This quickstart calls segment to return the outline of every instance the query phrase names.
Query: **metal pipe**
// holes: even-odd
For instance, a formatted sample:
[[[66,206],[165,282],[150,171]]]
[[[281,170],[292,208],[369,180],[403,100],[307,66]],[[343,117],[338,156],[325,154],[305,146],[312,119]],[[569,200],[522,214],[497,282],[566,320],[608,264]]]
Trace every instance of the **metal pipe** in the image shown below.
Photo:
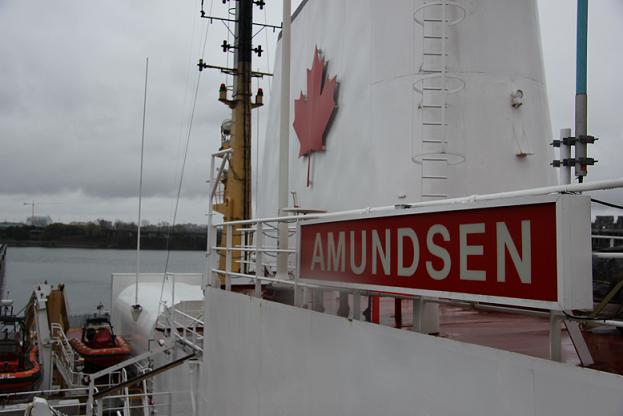
[[[230,148],[226,148],[228,149],[221,150],[212,154],[212,157],[218,157],[226,155],[232,153],[232,149]]]
[[[605,325],[619,328],[623,328],[623,321],[615,320],[595,320],[593,321],[589,321],[592,323],[596,323]]]
[[[213,210],[213,196],[214,194],[211,190],[208,205],[207,221],[206,234],[206,242],[207,240],[205,256],[204,275],[202,282],[202,288],[205,288],[209,283],[209,277],[210,257],[212,250],[212,232],[217,231],[212,227],[214,211]],[[209,185],[212,190],[213,187],[215,158],[214,153],[211,157],[209,179]]]
[[[214,250],[224,251],[229,250],[227,251],[244,252],[267,252],[288,253],[292,253],[290,254],[296,253],[296,250],[292,249],[285,250],[281,249],[269,248],[260,249],[252,247],[251,248],[235,247],[227,248],[229,247],[223,247],[215,246],[211,248]]]
[[[140,382],[145,379],[151,378],[180,365],[188,360],[196,357],[196,353],[192,353],[153,370],[153,371],[134,377],[129,380],[109,388],[103,390],[93,395],[94,400],[100,400],[117,392],[122,389],[133,385]]]
[[[619,188],[623,188],[623,177],[620,178],[590,182],[591,183],[577,183],[573,184],[552,186],[505,192],[470,196],[437,200],[416,202],[407,204],[409,208],[415,208],[433,206],[454,204],[515,197],[534,196],[545,195],[555,193],[575,193],[600,190],[605,190]],[[395,210],[395,206],[385,206],[327,213],[302,215],[285,217],[278,217],[248,220],[232,221],[222,224],[225,225],[252,224],[258,222],[276,222],[283,221],[294,222],[300,219],[310,219],[327,218],[339,216],[391,210]]]
[[[577,7],[577,40],[576,71],[576,94],[586,94],[587,90],[587,41],[588,19],[588,0],[578,0]]]
[[[278,201],[279,216],[283,215],[282,210],[288,206],[289,173],[289,142],[290,120],[290,67],[291,45],[291,0],[283,0],[283,7],[282,51],[281,74],[281,99],[279,160]],[[288,259],[287,254],[280,254],[278,257],[277,268],[277,273],[282,276],[287,276],[288,272]],[[287,224],[280,224],[278,245],[282,249],[288,249],[288,235]]]
[[[623,253],[605,252],[593,252],[592,254],[594,258],[609,259],[623,259]]]
[[[575,133],[576,139],[587,134],[587,42],[588,20],[588,0],[578,0],[577,5],[577,30],[576,73],[575,123]],[[575,156],[576,160],[587,157],[587,143],[576,142]],[[575,173],[579,178],[580,183],[587,172],[587,166],[576,161],[575,170]]]

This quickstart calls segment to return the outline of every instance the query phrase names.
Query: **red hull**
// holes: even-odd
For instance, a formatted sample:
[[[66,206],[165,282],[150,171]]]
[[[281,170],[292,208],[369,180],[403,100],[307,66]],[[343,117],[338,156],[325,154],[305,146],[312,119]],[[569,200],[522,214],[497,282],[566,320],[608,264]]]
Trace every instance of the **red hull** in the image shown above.
[[[37,360],[37,348],[33,348],[28,355],[28,359],[32,368],[16,371],[0,371],[0,393],[8,393],[34,390],[41,373],[39,364]]]
[[[108,367],[116,364],[124,360],[130,353],[130,348],[126,341],[122,337],[118,336],[115,339],[115,347],[103,348],[92,348],[88,346],[79,339],[71,339],[70,343],[75,350],[84,358],[85,363],[95,367],[102,368]]]

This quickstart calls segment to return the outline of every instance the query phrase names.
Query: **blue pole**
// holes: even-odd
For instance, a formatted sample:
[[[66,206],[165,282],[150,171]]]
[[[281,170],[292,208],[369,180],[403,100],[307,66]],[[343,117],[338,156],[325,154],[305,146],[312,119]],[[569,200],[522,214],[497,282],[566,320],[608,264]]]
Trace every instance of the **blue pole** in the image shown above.
[[[588,11],[588,0],[578,0],[577,5],[577,41],[576,64],[576,94],[586,94],[587,90],[587,45]]]
[[[588,0],[578,0],[577,5],[577,40],[576,63],[576,86],[575,109],[575,135],[577,139],[587,135],[587,39],[588,17]],[[580,183],[583,181],[583,177],[587,175],[587,164],[583,162],[587,159],[587,142],[577,141],[575,147],[575,156],[576,160],[575,173]]]

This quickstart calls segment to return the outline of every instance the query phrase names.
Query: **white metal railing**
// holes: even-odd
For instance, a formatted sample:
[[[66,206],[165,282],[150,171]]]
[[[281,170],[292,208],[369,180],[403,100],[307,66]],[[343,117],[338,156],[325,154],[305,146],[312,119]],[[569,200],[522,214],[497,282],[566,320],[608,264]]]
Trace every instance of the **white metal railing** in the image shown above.
[[[297,253],[295,249],[280,250],[277,244],[278,224],[286,222],[288,226],[290,239],[294,243],[299,223],[312,219],[327,218],[337,218],[348,215],[395,210],[397,206],[383,206],[371,208],[324,213],[234,221],[218,224],[210,223],[208,230],[207,265],[207,281],[203,284],[218,285],[219,281],[218,277],[224,277],[226,289],[231,289],[231,279],[242,278],[251,279],[257,283],[257,281],[276,282],[304,287],[314,287],[319,286],[298,282]],[[416,208],[443,205],[449,205],[506,198],[544,195],[556,193],[577,193],[618,188],[623,187],[623,178],[582,183],[552,186],[497,193],[402,204],[401,208]],[[275,258],[281,252],[287,253],[290,258],[287,279],[275,276],[274,271],[275,261],[266,261],[265,257]],[[233,246],[233,231],[246,236],[245,240],[252,243]],[[216,240],[218,229],[225,230],[225,242],[218,246]],[[237,263],[241,264],[241,272],[233,272],[234,253],[238,255]],[[225,269],[219,269],[220,256],[225,256]],[[296,244],[289,244],[290,247],[296,247]],[[326,286],[336,287],[332,284]]]
[[[41,390],[6,393],[0,394],[0,403],[5,403],[9,401],[20,401],[27,398],[34,396],[46,396],[53,395],[70,397],[75,396],[82,396],[88,392],[88,387],[84,386],[86,387],[82,387],[63,389],[59,389]]]
[[[53,351],[54,362],[57,369],[67,384],[73,388],[78,388],[83,385],[86,373],[83,372],[84,360],[78,353],[74,351],[69,342],[61,325],[57,323],[51,323],[51,333],[54,346]],[[127,380],[127,371],[125,367],[120,369],[106,374],[104,379],[98,379],[98,388],[110,387]]]
[[[607,248],[611,248],[615,247],[615,242],[618,242],[618,244],[623,245],[623,236],[604,235],[594,234],[591,237],[593,241],[593,246],[598,245],[600,249]],[[623,258],[622,253],[606,253],[595,252],[593,253],[596,257],[605,258]],[[595,242],[601,240],[607,240],[607,247],[603,247],[603,245]]]
[[[159,315],[156,324],[156,328],[163,330],[171,335],[178,342],[190,348],[199,353],[203,352],[203,330],[204,324],[201,318],[203,309],[193,310],[188,309],[188,305],[183,302],[177,305],[176,304],[175,290],[176,286],[176,276],[172,273],[167,273],[166,276],[170,280],[171,286],[171,306],[167,307],[167,301],[162,301],[159,308],[163,308],[163,313]]]
[[[623,236],[619,236],[601,235],[596,235],[594,234],[590,237],[593,239],[597,239],[616,240],[623,240]]]
[[[125,416],[128,416],[141,413],[149,415],[154,415],[158,414],[165,415],[173,415],[173,409],[176,405],[183,406],[188,403],[187,394],[183,393],[167,392],[152,392],[148,393],[140,393],[124,395],[107,396],[101,400],[103,412],[107,414],[118,414],[117,412]]]
[[[593,256],[597,258],[608,259],[623,259],[623,253],[609,252],[592,252]]]
[[[78,415],[102,415],[107,414],[128,416],[141,413],[145,415],[156,414],[172,414],[171,410],[175,405],[188,403],[188,399],[173,400],[174,393],[169,392],[155,393],[149,387],[149,378],[136,383],[142,388],[140,392],[130,392],[129,386],[121,386],[129,380],[129,373],[143,375],[152,372],[151,357],[169,350],[174,346],[167,344],[158,346],[151,351],[132,358],[93,374],[88,374],[78,370],[78,363],[83,364],[78,354],[73,351],[66,337],[62,325],[51,323],[54,364],[64,378],[71,380],[75,387],[64,389],[45,390],[0,394],[0,414],[16,414],[15,412],[27,412],[31,405],[30,400],[34,397],[44,397],[49,399],[50,412],[61,416],[65,414]],[[180,327],[178,340],[186,340],[185,345],[194,346],[195,351],[200,351],[203,337],[203,324],[199,310],[172,310],[175,318],[171,320]],[[94,396],[103,390],[120,385],[120,393],[94,400]],[[71,400],[86,397],[86,402]],[[16,405],[9,407],[3,404],[16,403]]]
[[[220,277],[224,279],[226,289],[231,290],[232,279],[241,278],[252,279],[255,285],[255,295],[260,296],[262,282],[274,282],[279,281],[285,284],[295,284],[297,269],[296,249],[282,249],[278,247],[278,224],[286,223],[288,227],[288,236],[294,243],[298,227],[298,223],[303,219],[315,217],[296,216],[232,222],[222,224],[212,225],[209,233],[210,237],[207,250],[209,283],[213,285],[219,285]],[[276,279],[277,255],[285,252],[288,256],[288,277]],[[219,228],[226,237],[219,247],[216,243],[216,236]],[[239,233],[241,244],[233,246],[233,233]],[[225,259],[225,270],[219,269],[220,259],[223,255]],[[233,267],[234,261],[239,265],[240,272],[235,272]],[[289,244],[288,247],[295,247],[295,244]]]
[[[76,387],[82,385],[84,361],[80,355],[74,351],[66,337],[63,327],[57,323],[51,323],[51,335],[54,346],[53,351],[53,356],[56,366],[64,380],[69,386]]]
[[[549,186],[519,190],[487,194],[476,194],[462,197],[458,197],[438,200],[422,201],[400,204],[401,207],[416,208],[444,205],[461,204],[472,202],[493,200],[496,199],[546,195],[560,193],[576,193],[623,188],[623,176],[615,179],[604,180],[589,182]],[[396,209],[396,205],[387,205],[389,206],[370,207],[326,213],[317,213],[306,215],[300,215],[285,217],[276,217],[257,219],[234,221],[221,224],[211,225],[218,228],[227,225],[252,225],[258,222],[267,223],[277,223],[281,221],[287,221],[291,223],[297,220],[305,220],[323,218],[336,218],[347,215],[386,211]]]
[[[199,352],[203,352],[203,334],[204,322],[200,319],[201,315],[199,313],[197,318],[176,308],[170,308],[172,324],[175,329],[174,333],[177,340]]]
[[[232,280],[241,279],[248,279],[254,284],[256,297],[262,297],[262,284],[270,283],[294,287],[294,305],[300,307],[309,307],[309,289],[321,289],[338,291],[352,296],[353,304],[360,304],[362,295],[393,298],[410,299],[414,301],[414,310],[422,311],[425,303],[450,303],[461,307],[478,308],[479,303],[457,300],[424,298],[416,296],[390,294],[377,292],[374,286],[361,285],[362,289],[354,289],[338,282],[305,282],[299,280],[298,253],[295,249],[281,250],[277,244],[277,231],[280,224],[287,223],[290,231],[290,239],[295,240],[298,226],[308,220],[323,218],[329,219],[342,217],[347,215],[396,210],[395,206],[382,207],[327,213],[234,221],[218,224],[210,224],[208,236],[206,285],[220,287],[222,278],[226,290],[232,290]],[[441,200],[401,204],[400,208],[412,208],[469,203],[497,199],[544,195],[556,193],[571,193],[618,188],[623,187],[623,177],[617,179],[578,184],[561,185],[530,189]],[[274,257],[281,252],[287,253],[289,258],[289,266],[287,275],[278,275],[275,271]],[[540,312],[552,315],[550,320],[552,332],[559,332],[561,321],[577,322],[582,321],[582,317],[564,316],[556,316],[549,312]],[[521,314],[534,314],[532,310],[516,307],[504,307],[499,310]],[[600,320],[595,322],[605,325],[623,327],[623,321],[611,320]],[[234,232],[240,233],[246,243],[234,245],[232,236]],[[218,229],[223,230],[226,238],[217,246],[216,238]],[[553,334],[550,342],[560,344],[560,338]],[[356,311],[350,316],[354,319],[360,319],[360,311]],[[234,271],[233,266],[235,259],[240,266],[240,271]],[[560,346],[551,345],[553,351],[560,350]],[[224,268],[221,268],[221,257],[225,257]],[[596,253],[597,257],[607,253]],[[492,305],[487,308],[499,308]],[[289,244],[291,248],[297,244]]]
[[[76,400],[63,400],[49,405],[50,414],[54,416],[84,415],[84,404]],[[17,415],[32,415],[32,405],[31,401],[26,403],[22,403],[0,407],[0,415],[14,416]]]
[[[97,410],[97,414],[120,415],[127,416],[139,414],[150,415],[158,414],[171,415],[173,407],[186,405],[188,401],[188,393],[160,392],[143,392],[137,393],[108,396],[99,401],[101,411]],[[86,393],[85,389],[64,389],[35,392],[13,393],[10,398],[15,401],[16,397],[22,397],[22,402],[12,406],[0,406],[0,415],[9,415],[22,414],[28,410],[31,403],[26,401],[34,396],[51,395],[59,395],[65,393],[71,393],[74,397]],[[54,415],[85,415],[87,411],[87,403],[71,400],[48,401],[50,409]]]

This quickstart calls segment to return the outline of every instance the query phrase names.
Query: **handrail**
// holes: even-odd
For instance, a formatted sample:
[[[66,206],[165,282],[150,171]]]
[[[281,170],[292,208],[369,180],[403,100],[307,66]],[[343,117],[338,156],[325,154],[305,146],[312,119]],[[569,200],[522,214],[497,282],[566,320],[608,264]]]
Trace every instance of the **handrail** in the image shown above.
[[[416,295],[399,294],[380,292],[372,288],[366,289],[353,289],[352,287],[340,285],[339,282],[328,282],[325,284],[315,282],[313,283],[302,282],[293,280],[286,280],[273,277],[257,276],[252,274],[248,274],[229,272],[229,275],[236,278],[248,278],[254,280],[264,281],[302,288],[317,289],[329,289],[347,293],[355,292],[361,295],[374,295],[375,297],[401,299],[416,299],[421,297]],[[479,302],[475,302],[459,300],[430,298],[421,299],[426,303],[431,303],[446,304],[455,306],[514,313],[531,316],[549,316],[547,313],[537,310],[511,306],[496,306],[492,304],[484,306]],[[598,319],[590,321],[608,326],[623,327],[623,321]],[[566,316],[565,319],[582,322],[587,320],[581,317]],[[226,274],[224,270],[212,269],[212,272]],[[593,253],[596,254],[621,254],[619,258],[623,258],[623,253]]]
[[[449,304],[464,308],[485,309],[524,315],[547,315],[550,319],[550,358],[556,360],[560,359],[556,352],[560,347],[555,323],[563,320],[574,324],[586,321],[586,317],[541,310],[529,310],[520,306],[502,306],[494,304],[495,299],[484,296],[480,300],[487,303],[470,302],[458,297],[453,298],[450,293],[434,295],[425,291],[397,294],[390,288],[366,284],[299,279],[300,248],[287,250],[272,247],[263,243],[264,231],[268,227],[277,229],[279,225],[296,226],[296,232],[290,235],[291,238],[300,230],[300,226],[310,220],[324,219],[331,221],[368,215],[372,213],[391,214],[427,212],[426,207],[439,207],[443,210],[469,209],[481,201],[499,201],[522,197],[535,197],[561,193],[571,193],[618,188],[623,188],[623,177],[615,179],[576,184],[560,185],[439,200],[425,201],[408,204],[304,215],[249,219],[209,225],[209,233],[212,237],[208,242],[207,259],[204,286],[221,287],[224,278],[225,291],[232,291],[232,279],[249,279],[245,284],[255,285],[255,297],[262,298],[263,287],[268,283],[292,287],[294,307],[308,307],[302,299],[310,299],[308,289],[312,289],[311,293],[312,303],[316,302],[315,289],[336,291],[353,296],[353,307],[350,311],[352,319],[361,320],[361,295],[382,298],[407,299],[413,301],[414,319],[413,331],[421,331],[421,324],[415,324],[415,316],[421,316],[425,304]],[[246,239],[246,243],[236,245],[228,238],[226,242],[218,243],[214,237],[218,229],[227,227],[228,231],[245,224],[241,233]],[[191,347],[204,337],[193,328],[182,327],[182,334],[178,334],[180,323],[173,318],[171,327],[178,327],[175,337]],[[285,271],[275,270],[272,263],[265,261],[270,252],[285,252],[293,254]],[[248,253],[240,263],[246,265],[235,272],[232,266],[234,259],[232,253]],[[623,320],[591,320],[599,325],[605,325],[623,328]],[[594,253],[593,256],[607,258],[623,258],[623,253]],[[219,267],[220,256],[226,256],[225,267]],[[600,239],[612,239],[612,236],[591,236]],[[426,296],[445,296],[440,299]],[[340,296],[340,307],[344,297]]]
[[[613,236],[601,234],[592,234],[591,237],[593,239],[598,239],[617,240],[623,240],[623,236],[617,235],[618,236]]]
[[[176,330],[174,331],[175,337],[180,342],[198,352],[203,352],[203,329],[204,323],[203,321],[176,308],[175,309],[169,308],[167,310],[170,315],[170,323]],[[181,322],[175,319],[176,315],[178,315],[182,318],[187,320],[190,322]],[[201,328],[201,333],[199,332],[199,328]],[[201,316],[201,311],[199,315]]]
[[[17,396],[28,396],[35,395],[44,396],[50,394],[67,393],[71,393],[84,392],[88,391],[88,386],[79,387],[64,389],[49,389],[45,390],[23,391],[19,392],[7,393],[0,394],[0,399],[11,398]],[[97,386],[95,389],[97,390]]]
[[[186,318],[196,322],[202,325],[204,324],[204,322],[196,317],[194,317],[178,309],[175,309],[175,313],[179,314]]]
[[[476,194],[469,196],[438,200],[424,201],[402,204],[411,208],[416,208],[443,205],[458,204],[490,200],[495,199],[501,199],[528,196],[537,196],[558,193],[577,193],[600,190],[605,190],[623,187],[623,177],[615,179],[605,180],[564,185],[559,185],[487,194]],[[225,222],[221,224],[214,224],[219,227],[229,225],[235,225],[285,221],[288,222],[295,222],[301,220],[336,217],[354,214],[364,214],[372,212],[395,210],[395,205],[387,206],[371,207],[360,209],[339,211],[327,213],[275,217]]]
[[[66,381],[71,383],[71,385],[80,385],[83,376],[82,369],[84,359],[74,351],[69,342],[62,326],[57,323],[50,323],[52,340],[59,350],[53,350],[53,356],[56,358],[59,370],[64,376],[68,378]]]

